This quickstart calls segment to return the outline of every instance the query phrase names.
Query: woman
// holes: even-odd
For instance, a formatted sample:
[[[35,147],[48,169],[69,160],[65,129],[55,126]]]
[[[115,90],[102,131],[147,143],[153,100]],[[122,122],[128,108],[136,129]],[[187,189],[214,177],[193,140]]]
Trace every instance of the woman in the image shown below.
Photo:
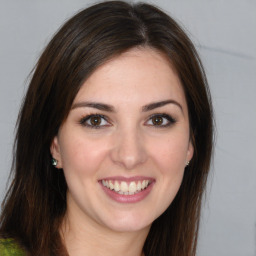
[[[198,233],[201,202],[206,183],[212,151],[212,110],[207,82],[200,60],[192,43],[175,21],[157,8],[147,4],[129,4],[119,0],[97,4],[80,12],[64,24],[45,49],[37,64],[19,115],[13,170],[14,178],[3,204],[0,229],[2,251],[19,250],[25,255],[156,255],[195,255]]]

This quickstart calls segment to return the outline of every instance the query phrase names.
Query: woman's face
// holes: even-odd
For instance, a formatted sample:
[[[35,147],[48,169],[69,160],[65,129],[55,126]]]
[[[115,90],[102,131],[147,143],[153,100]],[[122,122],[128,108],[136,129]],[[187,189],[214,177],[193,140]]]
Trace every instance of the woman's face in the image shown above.
[[[119,231],[134,231],[148,228],[154,220],[166,210],[173,200],[181,184],[186,164],[191,158],[193,154],[193,147],[190,142],[188,112],[184,93],[178,76],[166,58],[161,54],[149,48],[130,50],[102,65],[85,81],[73,102],[73,106],[67,118],[60,128],[58,134],[54,139],[51,148],[52,156],[58,160],[58,168],[63,168],[68,187],[67,198],[67,214],[70,220],[80,220],[81,226],[85,223]]]

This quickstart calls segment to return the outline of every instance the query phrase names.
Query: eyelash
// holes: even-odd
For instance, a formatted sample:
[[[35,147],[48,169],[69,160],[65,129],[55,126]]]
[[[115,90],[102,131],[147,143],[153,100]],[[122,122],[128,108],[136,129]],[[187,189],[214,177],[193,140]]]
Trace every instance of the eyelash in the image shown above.
[[[92,129],[99,129],[103,127],[110,126],[111,126],[111,124],[107,117],[103,115],[99,114],[91,114],[82,118],[79,122],[82,125]],[[157,118],[157,117],[160,118],[167,120],[167,124],[161,125],[155,125],[153,124],[149,126],[153,126],[155,128],[165,128],[170,126],[177,122],[176,121],[173,117],[168,114],[164,113],[158,113],[150,116],[146,123],[153,119],[154,117]],[[96,125],[88,124],[87,121],[89,121],[92,117],[100,118],[107,122],[109,124],[105,125]]]
[[[155,117],[156,117],[160,118],[159,117],[167,120],[167,124],[161,125],[150,125],[153,126],[155,128],[164,128],[169,127],[176,123],[176,119],[175,119],[171,116],[169,114],[163,113],[156,113],[158,114],[154,114],[150,116],[147,122],[150,120],[151,120]]]
[[[110,123],[108,119],[107,120],[106,116],[99,114],[92,114],[88,115],[82,118],[79,122],[80,124],[89,128],[96,129],[103,128],[101,127],[111,126],[109,125],[96,125],[88,124],[87,121],[91,119],[90,118],[94,117],[95,119],[95,117],[98,118],[98,117],[104,120],[109,123]]]

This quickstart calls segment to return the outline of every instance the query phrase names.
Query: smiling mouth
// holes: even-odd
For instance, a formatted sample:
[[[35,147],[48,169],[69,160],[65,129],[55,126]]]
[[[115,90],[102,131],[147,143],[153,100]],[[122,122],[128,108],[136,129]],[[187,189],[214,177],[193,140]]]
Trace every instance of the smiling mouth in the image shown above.
[[[151,184],[151,180],[147,179],[142,180],[128,182],[124,181],[112,180],[101,180],[102,185],[110,190],[111,190],[121,195],[133,195],[138,193],[144,190]]]

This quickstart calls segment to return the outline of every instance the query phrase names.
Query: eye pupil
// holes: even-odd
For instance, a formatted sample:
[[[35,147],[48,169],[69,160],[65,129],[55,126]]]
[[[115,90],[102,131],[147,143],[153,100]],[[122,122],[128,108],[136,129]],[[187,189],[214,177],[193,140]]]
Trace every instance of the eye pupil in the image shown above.
[[[161,125],[163,122],[163,118],[159,116],[155,116],[157,117],[153,117],[152,120],[153,124],[156,125]]]
[[[95,117],[91,117],[90,120],[91,125],[96,126],[100,125],[101,121],[101,118],[100,117],[94,116]]]

